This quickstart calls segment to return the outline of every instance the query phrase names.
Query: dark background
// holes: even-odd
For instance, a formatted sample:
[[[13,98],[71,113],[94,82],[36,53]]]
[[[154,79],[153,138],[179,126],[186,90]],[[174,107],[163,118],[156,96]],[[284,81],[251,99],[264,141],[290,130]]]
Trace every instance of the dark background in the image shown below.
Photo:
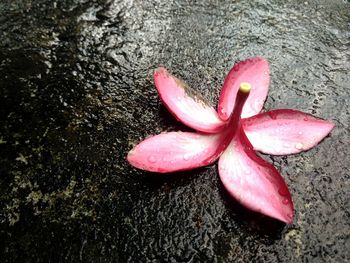
[[[341,0],[317,1],[238,1],[208,0],[204,1],[174,0],[165,1],[117,0],[84,1],[1,0],[0,7],[0,257],[2,262],[263,262],[350,262],[350,205],[349,195],[350,139],[349,134],[350,112],[350,2]],[[256,55],[269,59],[271,70],[270,92],[264,109],[293,108],[333,121],[336,126],[331,135],[310,151],[295,155],[280,157],[263,156],[280,170],[292,193],[296,213],[294,223],[290,226],[250,212],[239,206],[227,196],[218,178],[217,165],[191,171],[165,175],[147,173],[131,168],[124,159],[131,147],[147,136],[166,130],[186,129],[171,116],[160,102],[153,84],[152,73],[157,66],[165,66],[216,105],[223,78],[235,62]]]

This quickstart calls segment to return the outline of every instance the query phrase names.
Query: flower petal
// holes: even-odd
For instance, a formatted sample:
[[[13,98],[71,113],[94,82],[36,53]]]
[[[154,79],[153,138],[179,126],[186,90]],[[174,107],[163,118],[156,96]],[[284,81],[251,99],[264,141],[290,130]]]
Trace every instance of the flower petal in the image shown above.
[[[130,164],[140,169],[162,173],[178,171],[183,170],[187,170],[208,165],[215,162],[226,146],[225,139],[221,134],[203,134],[187,132],[170,132],[168,133],[163,133],[146,139],[129,152],[127,159]]]
[[[280,220],[289,224],[293,222],[293,205],[290,193],[283,179],[275,167],[265,161],[256,155],[241,127],[219,160],[219,173],[221,181],[230,194],[243,205],[252,210]]]
[[[227,120],[229,117],[233,109],[236,95],[240,85],[243,82],[251,83],[252,89],[243,109],[242,118],[250,117],[260,112],[262,108],[268,92],[269,80],[269,66],[267,61],[263,58],[255,57],[240,62],[234,65],[226,77],[220,94],[219,100],[218,111],[219,117],[223,120]]]
[[[221,131],[224,127],[224,123],[218,116],[217,112],[207,103],[197,95],[182,81],[169,74],[167,70],[163,68],[159,68],[155,71],[154,76],[155,84],[161,99],[170,112],[179,120],[188,126],[199,131],[210,133],[215,133]]]
[[[313,116],[299,111],[287,109],[281,109],[259,114],[250,118],[242,120],[244,130],[249,140],[255,149],[264,153],[276,155],[295,154],[309,149],[316,145],[329,134],[334,127],[334,123],[313,117]]]

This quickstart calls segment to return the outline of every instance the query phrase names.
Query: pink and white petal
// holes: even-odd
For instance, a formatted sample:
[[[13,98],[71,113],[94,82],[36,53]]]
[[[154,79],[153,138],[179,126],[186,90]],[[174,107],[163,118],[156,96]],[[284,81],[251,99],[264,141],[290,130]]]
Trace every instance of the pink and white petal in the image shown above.
[[[229,193],[240,203],[244,206],[252,210],[277,219],[286,223],[291,224],[293,220],[293,203],[287,186],[278,171],[270,164],[256,155],[252,148],[242,129],[235,137],[221,156],[219,160],[219,173],[221,181]]]
[[[269,67],[268,63],[264,58],[258,57],[254,57],[235,64],[226,77],[219,98],[218,111],[219,117],[223,120],[227,120],[229,117],[233,109],[237,92],[241,83],[246,82],[250,83],[252,87],[250,94],[244,106],[242,113],[242,118],[246,118],[254,115],[260,112],[263,107],[264,102],[267,96],[270,77],[269,74]]]
[[[128,153],[127,159],[130,164],[137,168],[149,171],[163,173],[172,172],[191,169],[208,165],[215,162],[226,146],[224,140],[223,136],[219,134],[203,134],[187,132],[169,132],[153,136],[144,140]]]
[[[299,111],[288,109],[279,109],[259,114],[250,118],[242,120],[244,130],[254,149],[268,154],[279,155],[293,154],[308,150],[316,145],[326,137],[331,131],[335,125],[331,122],[320,119],[308,114]]]
[[[164,68],[158,68],[154,74],[155,85],[164,104],[175,117],[186,125],[198,131],[209,133],[216,133],[223,130],[225,124],[219,117],[215,109],[197,95],[182,81],[173,76]]]

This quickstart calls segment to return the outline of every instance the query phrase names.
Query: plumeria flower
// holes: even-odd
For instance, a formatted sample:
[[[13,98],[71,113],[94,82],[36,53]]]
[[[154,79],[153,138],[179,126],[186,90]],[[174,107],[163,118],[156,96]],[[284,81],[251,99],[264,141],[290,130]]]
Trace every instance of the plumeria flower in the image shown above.
[[[187,170],[209,165],[219,159],[219,176],[225,188],[242,205],[252,210],[290,224],[292,223],[294,214],[292,198],[286,184],[276,168],[257,155],[254,150],[264,153],[276,155],[293,154],[310,149],[321,141],[333,129],[334,124],[299,111],[290,109],[281,109],[260,113],[268,92],[269,78],[269,66],[265,59],[257,57],[240,62],[233,67],[225,79],[219,99],[218,112],[185,84],[185,83],[171,75],[163,68],[157,69],[154,74],[155,84],[161,99],[170,112],[179,120],[198,132],[165,132],[144,140],[128,153],[127,159],[130,164],[137,168],[152,172],[165,173]]]

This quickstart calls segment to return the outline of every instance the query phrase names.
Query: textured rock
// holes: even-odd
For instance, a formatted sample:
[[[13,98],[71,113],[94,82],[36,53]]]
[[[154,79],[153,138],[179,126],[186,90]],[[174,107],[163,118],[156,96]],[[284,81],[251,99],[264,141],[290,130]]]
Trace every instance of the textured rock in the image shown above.
[[[111,0],[81,1],[5,0],[0,5],[0,220],[1,258],[5,261],[54,261],[179,262],[345,262],[350,260],[349,178],[350,174],[349,128],[350,118],[350,3],[342,0],[316,1],[179,1],[126,1]],[[271,66],[271,86],[265,109],[282,108],[295,108],[335,122],[337,127],[319,146],[305,153],[283,157],[264,156],[280,170],[289,186],[295,204],[296,216],[293,225],[288,226],[245,210],[228,197],[219,180],[215,165],[189,172],[158,176],[133,169],[124,161],[127,151],[141,139],[164,130],[187,129],[171,116],[160,102],[153,84],[152,71],[160,65],[165,66],[212,102],[216,102],[224,76],[235,62],[256,55],[267,57]]]

